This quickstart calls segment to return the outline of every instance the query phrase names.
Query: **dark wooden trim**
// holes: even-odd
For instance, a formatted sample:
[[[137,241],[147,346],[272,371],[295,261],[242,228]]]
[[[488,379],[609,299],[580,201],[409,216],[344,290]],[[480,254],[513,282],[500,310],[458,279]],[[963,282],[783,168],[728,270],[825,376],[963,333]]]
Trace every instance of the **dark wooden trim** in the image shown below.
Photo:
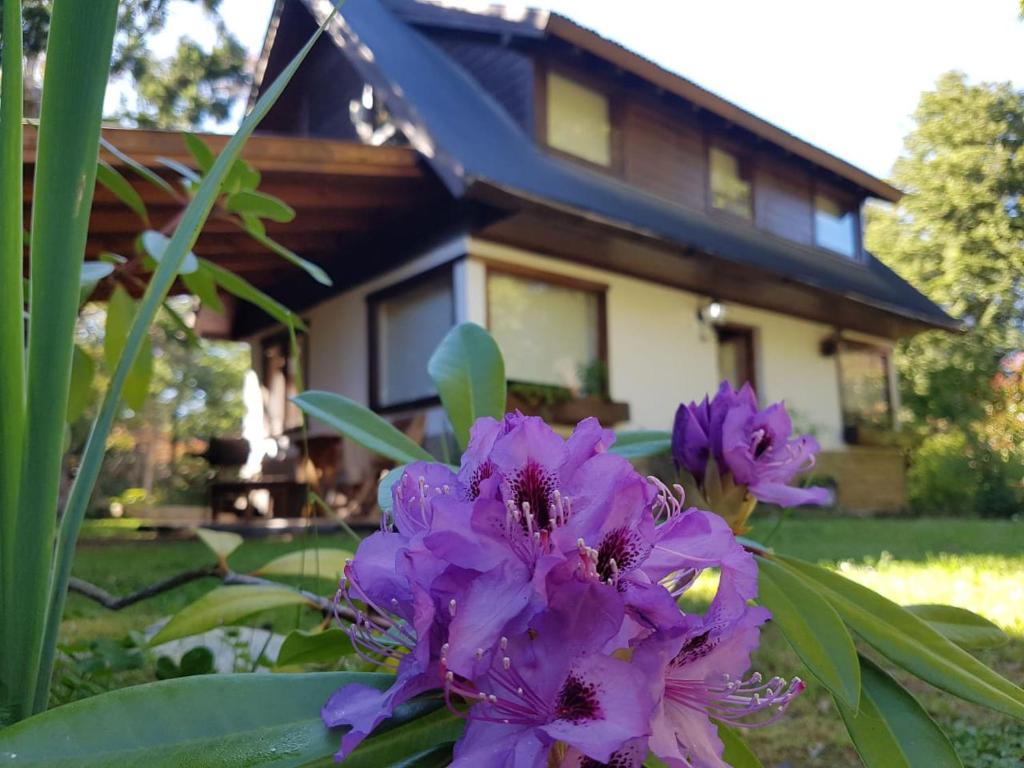
[[[391,413],[433,406],[440,403],[439,397],[431,396],[410,401],[394,403],[382,403],[379,399],[379,387],[380,381],[379,358],[380,351],[379,338],[378,306],[383,301],[400,295],[434,279],[447,271],[452,293],[451,316],[451,325],[455,326],[457,315],[454,276],[455,263],[460,259],[453,259],[367,294],[365,298],[367,317],[368,403],[371,410],[380,413]]]
[[[603,364],[610,375],[611,370],[609,356],[608,339],[607,284],[587,280],[567,275],[485,257],[471,256],[471,258],[483,264],[485,268],[485,283],[486,325],[489,330],[492,324],[490,293],[490,276],[495,273],[509,275],[594,294],[597,299],[597,319],[598,327],[597,350],[597,360]],[[611,393],[605,392],[606,397]]]

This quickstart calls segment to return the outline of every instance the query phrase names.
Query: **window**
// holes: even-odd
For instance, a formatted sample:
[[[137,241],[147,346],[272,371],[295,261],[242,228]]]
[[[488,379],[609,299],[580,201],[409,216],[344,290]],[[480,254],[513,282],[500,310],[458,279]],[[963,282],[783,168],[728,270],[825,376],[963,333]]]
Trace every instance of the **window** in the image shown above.
[[[880,347],[843,341],[838,348],[843,425],[847,441],[852,443],[863,442],[864,433],[889,431],[893,426],[890,387],[888,351]]]
[[[605,95],[556,73],[549,71],[547,79],[546,135],[548,144],[554,148],[599,165],[611,166],[611,130],[609,101]]]
[[[752,182],[747,164],[734,154],[717,147],[711,147],[709,154],[709,165],[711,200],[714,208],[747,219],[752,218]]]
[[[716,329],[718,341],[718,370],[720,379],[728,381],[736,390],[748,382],[757,391],[755,368],[754,333],[752,328],[734,326],[721,326]]]
[[[266,414],[270,436],[279,436],[302,425],[302,414],[298,408],[290,399],[299,393],[296,366],[297,362],[304,364],[308,359],[308,337],[304,334],[297,334],[296,340],[298,345],[297,356],[291,354],[291,342],[289,334],[285,332],[266,337],[261,343],[262,361],[262,382],[265,394]]]
[[[857,214],[855,210],[842,204],[833,197],[822,194],[815,194],[815,242],[819,246],[849,258],[855,258],[857,254]]]
[[[504,356],[507,376],[510,380],[579,390],[583,373],[596,363],[604,362],[604,289],[567,280],[521,275],[489,269],[487,285],[489,327]]]
[[[455,322],[451,267],[446,267],[424,274],[369,297],[371,345],[371,407],[381,409],[420,404],[436,397],[436,391],[427,372],[427,363],[435,348]]]

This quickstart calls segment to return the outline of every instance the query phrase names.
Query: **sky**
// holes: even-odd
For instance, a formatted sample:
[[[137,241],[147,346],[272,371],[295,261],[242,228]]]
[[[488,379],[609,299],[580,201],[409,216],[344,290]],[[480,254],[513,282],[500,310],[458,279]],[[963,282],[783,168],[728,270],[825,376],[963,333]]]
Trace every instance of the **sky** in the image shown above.
[[[954,69],[965,72],[972,82],[1009,80],[1024,88],[1024,21],[1018,20],[1019,0],[861,0],[857,3],[820,0],[633,0],[536,0],[532,5],[555,11],[620,43],[792,133],[876,175],[887,177],[913,124],[910,118],[922,91],[930,89],[941,74]],[[273,0],[222,0],[222,13],[228,26],[255,53],[261,48]],[[159,55],[170,54],[179,35],[188,34],[208,45],[213,34],[194,5],[176,1],[166,30],[152,45]]]

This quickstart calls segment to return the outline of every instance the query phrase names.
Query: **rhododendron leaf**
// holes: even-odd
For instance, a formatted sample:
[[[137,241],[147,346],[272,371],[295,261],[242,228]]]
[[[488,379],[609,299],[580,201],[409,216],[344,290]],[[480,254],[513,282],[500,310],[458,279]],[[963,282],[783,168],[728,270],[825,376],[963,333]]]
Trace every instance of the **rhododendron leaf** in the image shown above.
[[[310,548],[287,553],[276,558],[259,569],[256,573],[263,576],[314,576],[325,580],[334,581],[338,580],[348,560],[352,558],[352,553],[345,550],[329,548]]]
[[[331,427],[357,443],[380,455],[400,463],[411,463],[417,461],[434,461],[433,457],[423,448],[391,424],[367,408],[346,397],[328,392],[311,390],[291,398],[297,407],[309,416]]]
[[[420,766],[415,760],[427,758],[423,748],[428,745],[442,745],[455,742],[461,735],[466,721],[444,707],[437,711],[409,722],[385,733],[379,727],[374,731],[374,735],[365,741],[343,761],[344,768],[380,768],[384,766]],[[437,705],[441,704],[440,698],[434,698]],[[426,761],[425,766],[434,764]]]
[[[906,605],[904,608],[925,621],[947,638],[963,648],[970,650],[981,650],[999,647],[1007,643],[1009,638],[996,624],[968,610],[954,606],[937,604]]]
[[[655,430],[635,430],[616,433],[616,441],[609,450],[630,459],[650,457],[668,453],[671,447],[671,434],[665,431]]]
[[[444,768],[450,765],[453,759],[453,744],[445,744],[438,747],[433,748],[410,758],[394,764],[392,768]]]
[[[218,560],[224,563],[228,557],[245,541],[239,534],[226,531],[219,531],[203,528],[197,528],[195,532],[200,541],[217,556]]]
[[[1024,692],[952,642],[919,617],[880,595],[838,574],[795,558],[776,555],[776,559],[816,582],[820,592],[833,606],[846,623],[869,644],[899,666],[937,687],[964,699],[1024,720]]]
[[[293,605],[311,604],[309,599],[296,590],[284,586],[270,585],[233,585],[220,587],[202,596],[173,616],[169,622],[150,640],[150,646],[156,646],[168,641],[202,633],[266,610]]]
[[[392,496],[392,489],[394,485],[401,477],[407,465],[403,464],[396,467],[387,472],[380,480],[378,484],[377,495],[377,502],[382,512],[390,512],[393,503]]]
[[[269,765],[280,768],[318,764],[333,765],[332,756],[338,747],[339,732],[325,729],[320,718],[320,706],[336,690],[353,682],[384,690],[395,680],[391,674],[331,672],[327,673],[208,675],[181,678],[121,689],[62,706],[0,731],[0,756],[17,755],[19,766],[74,766],[78,768],[173,768],[177,766],[238,766]],[[423,716],[443,706],[437,698],[412,701],[398,710],[365,745],[367,759],[352,764],[382,766],[422,751],[425,745],[453,739],[454,726],[461,728],[461,721],[446,711],[440,720]],[[406,732],[404,725],[420,726]]]
[[[343,657],[353,653],[353,647],[348,632],[337,627],[318,632],[294,630],[285,637],[277,656],[276,667],[282,667],[305,664],[333,664]]]
[[[950,742],[933,720],[911,695],[891,677],[866,658],[860,657],[863,684],[860,711],[856,712],[837,699],[837,705],[860,757],[867,768],[960,768],[962,764]]]
[[[860,695],[860,669],[854,644],[847,629],[837,613],[818,592],[813,583],[767,558],[759,557],[759,603],[772,612],[772,621],[778,626],[789,643],[813,675],[839,700],[856,712]]]
[[[763,768],[763,765],[751,749],[735,730],[721,723],[716,722],[719,737],[724,745],[722,760],[732,768]]]
[[[488,416],[501,420],[505,412],[507,389],[504,361],[496,342],[488,332],[476,324],[463,323],[450,330],[428,361],[428,371],[437,389],[452,426],[459,447],[465,449],[468,443],[470,427],[477,418]]]

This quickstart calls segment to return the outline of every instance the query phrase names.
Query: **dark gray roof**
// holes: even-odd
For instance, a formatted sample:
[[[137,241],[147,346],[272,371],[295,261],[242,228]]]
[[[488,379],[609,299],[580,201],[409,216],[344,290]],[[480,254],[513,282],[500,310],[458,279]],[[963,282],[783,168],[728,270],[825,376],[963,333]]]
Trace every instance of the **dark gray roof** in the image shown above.
[[[389,109],[413,144],[426,157],[454,194],[463,195],[477,184],[488,185],[616,226],[733,262],[758,268],[930,325],[955,328],[956,324],[947,314],[870,254],[865,263],[856,263],[750,229],[729,226],[661,200],[619,180],[546,153],[465,70],[379,0],[346,0],[330,32],[365,78],[387,94]],[[411,0],[384,0],[404,6],[398,12],[407,17]],[[324,3],[307,0],[312,8],[322,10]],[[436,13],[438,8],[426,5],[423,13]]]

